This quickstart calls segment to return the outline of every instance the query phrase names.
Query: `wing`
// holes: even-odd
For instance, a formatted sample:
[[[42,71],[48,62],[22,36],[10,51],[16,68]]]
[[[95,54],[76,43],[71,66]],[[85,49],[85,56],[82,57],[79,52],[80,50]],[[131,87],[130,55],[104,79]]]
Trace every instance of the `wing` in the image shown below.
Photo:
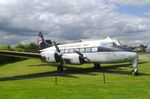
[[[12,51],[8,51],[0,50],[0,55],[12,56],[23,57],[28,57],[37,58],[41,58],[41,57],[40,53],[36,53],[26,52]]]

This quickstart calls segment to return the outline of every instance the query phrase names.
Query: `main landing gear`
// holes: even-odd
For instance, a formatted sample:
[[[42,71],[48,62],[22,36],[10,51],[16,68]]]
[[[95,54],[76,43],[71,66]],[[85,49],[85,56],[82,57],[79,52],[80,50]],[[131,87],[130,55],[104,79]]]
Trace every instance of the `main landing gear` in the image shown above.
[[[102,69],[101,65],[98,63],[94,63],[94,64],[93,68],[96,69]]]
[[[59,64],[57,67],[57,73],[61,73],[63,70],[63,64]]]

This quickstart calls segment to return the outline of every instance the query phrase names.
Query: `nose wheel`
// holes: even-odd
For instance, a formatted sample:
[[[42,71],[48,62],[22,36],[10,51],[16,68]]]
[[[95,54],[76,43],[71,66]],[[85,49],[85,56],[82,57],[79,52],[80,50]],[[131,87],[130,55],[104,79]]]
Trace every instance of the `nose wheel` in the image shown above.
[[[134,70],[131,71],[132,75],[137,76],[139,75],[138,70],[138,56],[136,55],[132,60],[132,65],[134,69]]]
[[[138,70],[133,70],[131,71],[132,75],[137,76],[139,75]]]

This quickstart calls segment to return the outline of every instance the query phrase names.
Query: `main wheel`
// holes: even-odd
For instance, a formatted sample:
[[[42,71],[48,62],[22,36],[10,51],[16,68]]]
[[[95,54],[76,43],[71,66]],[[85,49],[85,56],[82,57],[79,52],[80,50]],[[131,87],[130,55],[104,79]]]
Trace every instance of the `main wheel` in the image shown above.
[[[63,66],[62,65],[58,65],[57,70],[58,73],[61,73],[63,70]]]
[[[94,63],[94,64],[93,68],[96,69],[102,69],[101,65],[98,63]]]

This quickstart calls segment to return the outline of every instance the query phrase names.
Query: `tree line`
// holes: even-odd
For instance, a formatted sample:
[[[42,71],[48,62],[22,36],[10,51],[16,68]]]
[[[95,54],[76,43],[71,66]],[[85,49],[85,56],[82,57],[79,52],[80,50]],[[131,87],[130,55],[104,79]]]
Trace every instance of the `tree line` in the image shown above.
[[[0,50],[6,50],[11,51],[15,51],[28,52],[38,52],[39,48],[37,44],[33,43],[28,43],[30,44],[20,44],[13,46],[15,45],[0,45]]]

